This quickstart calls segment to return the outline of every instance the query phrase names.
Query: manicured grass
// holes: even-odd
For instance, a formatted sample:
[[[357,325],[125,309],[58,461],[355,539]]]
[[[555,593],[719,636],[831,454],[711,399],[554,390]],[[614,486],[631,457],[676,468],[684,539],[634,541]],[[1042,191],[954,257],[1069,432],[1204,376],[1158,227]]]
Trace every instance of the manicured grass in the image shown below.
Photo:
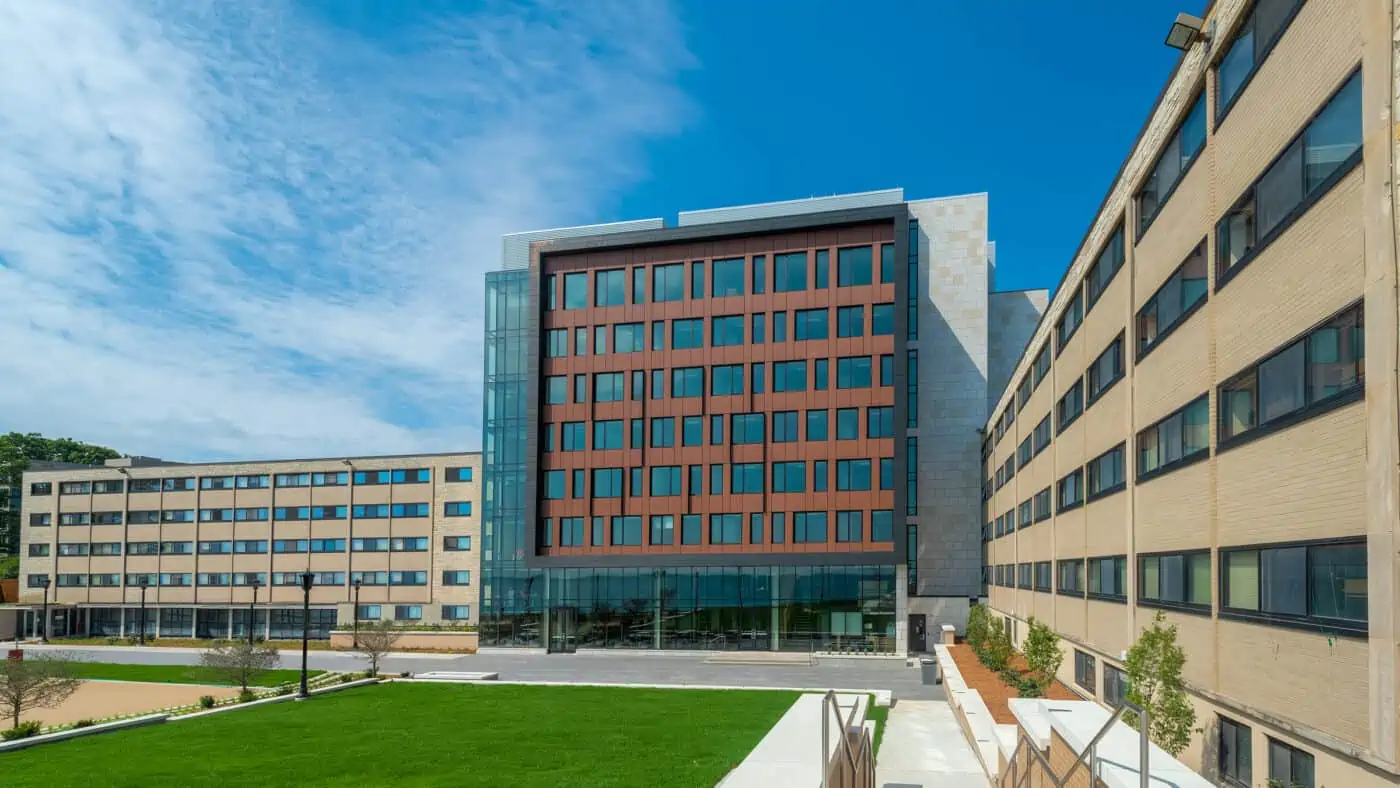
[[[867,717],[875,723],[875,727],[872,742],[872,753],[878,755],[889,711],[889,707],[879,707],[875,705],[875,698],[871,694],[869,702]]]
[[[201,666],[177,665],[148,665],[84,662],[73,662],[75,672],[79,678],[139,682],[229,685],[227,680]],[[280,684],[298,682],[300,677],[300,671],[295,669],[277,669],[260,675],[256,681],[256,686],[274,687]],[[324,671],[308,669],[308,677],[319,675]]]
[[[110,786],[550,786],[712,786],[748,753],[797,698],[797,693],[782,692],[569,687],[390,684],[349,690],[312,699],[229,712],[207,718],[99,735],[0,755],[0,773],[7,788],[83,784]]]

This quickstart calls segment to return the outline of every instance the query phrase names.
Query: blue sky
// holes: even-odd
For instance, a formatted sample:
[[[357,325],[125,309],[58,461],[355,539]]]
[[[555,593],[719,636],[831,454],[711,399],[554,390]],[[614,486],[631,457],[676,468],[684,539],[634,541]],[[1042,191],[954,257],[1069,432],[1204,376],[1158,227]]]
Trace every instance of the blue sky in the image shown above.
[[[7,173],[0,204],[0,428],[79,437],[130,452],[190,460],[455,450],[479,445],[482,274],[497,265],[502,232],[653,216],[691,209],[899,186],[912,198],[987,190],[1002,289],[1054,286],[1176,57],[1161,41],[1174,13],[1201,9],[1148,0],[1133,3],[931,2],[561,0],[468,2],[448,0],[242,0],[0,0],[0,171]]]

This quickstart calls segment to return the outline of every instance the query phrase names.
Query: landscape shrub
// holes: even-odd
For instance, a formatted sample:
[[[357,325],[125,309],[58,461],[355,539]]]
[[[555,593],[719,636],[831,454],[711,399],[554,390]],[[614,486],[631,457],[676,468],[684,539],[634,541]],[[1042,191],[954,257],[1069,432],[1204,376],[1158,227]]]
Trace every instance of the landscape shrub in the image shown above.
[[[283,684],[277,687],[275,692],[277,696],[283,696],[291,694],[294,691],[292,686]]]
[[[256,695],[250,690],[242,690],[237,697],[238,703],[247,703],[256,699]]]
[[[990,631],[978,653],[979,658],[988,669],[999,673],[1007,667],[1012,651],[1010,636],[1006,628],[998,624],[991,624]]]
[[[986,607],[978,604],[970,606],[965,632],[965,641],[976,651],[980,651],[988,635],[988,620]]]
[[[214,707],[216,701],[212,695],[204,695],[199,698],[199,705],[203,708],[208,709]]]
[[[39,733],[42,727],[40,722],[36,721],[25,722],[11,729],[0,731],[0,740],[8,741],[12,741],[31,737]]]
[[[1042,697],[1044,693],[1038,681],[1030,674],[1008,666],[999,673],[1001,679],[1009,686],[1017,690],[1019,697],[1026,698],[1035,698]]]
[[[75,729],[89,727],[95,725],[95,721],[89,718],[84,718],[73,723],[72,727]]]
[[[1037,696],[1028,696],[1023,692],[1023,697],[1038,697],[1044,694],[1054,680],[1063,659],[1063,654],[1059,648],[1059,636],[1043,623],[1033,617],[1029,618],[1029,629],[1023,647],[1028,669],[1027,675],[1036,683]]]

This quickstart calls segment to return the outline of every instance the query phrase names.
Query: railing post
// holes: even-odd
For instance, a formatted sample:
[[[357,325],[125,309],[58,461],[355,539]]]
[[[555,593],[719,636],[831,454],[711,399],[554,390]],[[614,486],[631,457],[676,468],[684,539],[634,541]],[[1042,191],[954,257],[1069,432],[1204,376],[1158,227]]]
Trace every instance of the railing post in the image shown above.
[[[822,728],[821,765],[821,788],[827,788],[828,784],[829,760],[828,755],[829,717],[828,701],[832,699],[833,692],[829,691],[823,698],[821,705]]]
[[[1140,746],[1140,788],[1149,788],[1150,782],[1150,717],[1146,707],[1139,710]]]

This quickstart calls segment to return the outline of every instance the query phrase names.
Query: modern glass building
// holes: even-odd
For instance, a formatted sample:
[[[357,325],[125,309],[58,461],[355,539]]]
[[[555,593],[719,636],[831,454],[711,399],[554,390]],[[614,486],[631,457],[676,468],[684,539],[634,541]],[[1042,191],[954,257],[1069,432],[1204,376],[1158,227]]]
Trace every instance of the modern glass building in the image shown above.
[[[684,213],[670,227],[662,219],[507,235],[502,270],[487,275],[483,449],[481,644],[571,650],[582,648],[833,650],[884,652],[922,650],[929,617],[956,621],[982,592],[978,452],[990,394],[999,391],[1044,305],[1044,293],[991,294],[992,245],[987,242],[985,195],[908,202],[891,191]]]

